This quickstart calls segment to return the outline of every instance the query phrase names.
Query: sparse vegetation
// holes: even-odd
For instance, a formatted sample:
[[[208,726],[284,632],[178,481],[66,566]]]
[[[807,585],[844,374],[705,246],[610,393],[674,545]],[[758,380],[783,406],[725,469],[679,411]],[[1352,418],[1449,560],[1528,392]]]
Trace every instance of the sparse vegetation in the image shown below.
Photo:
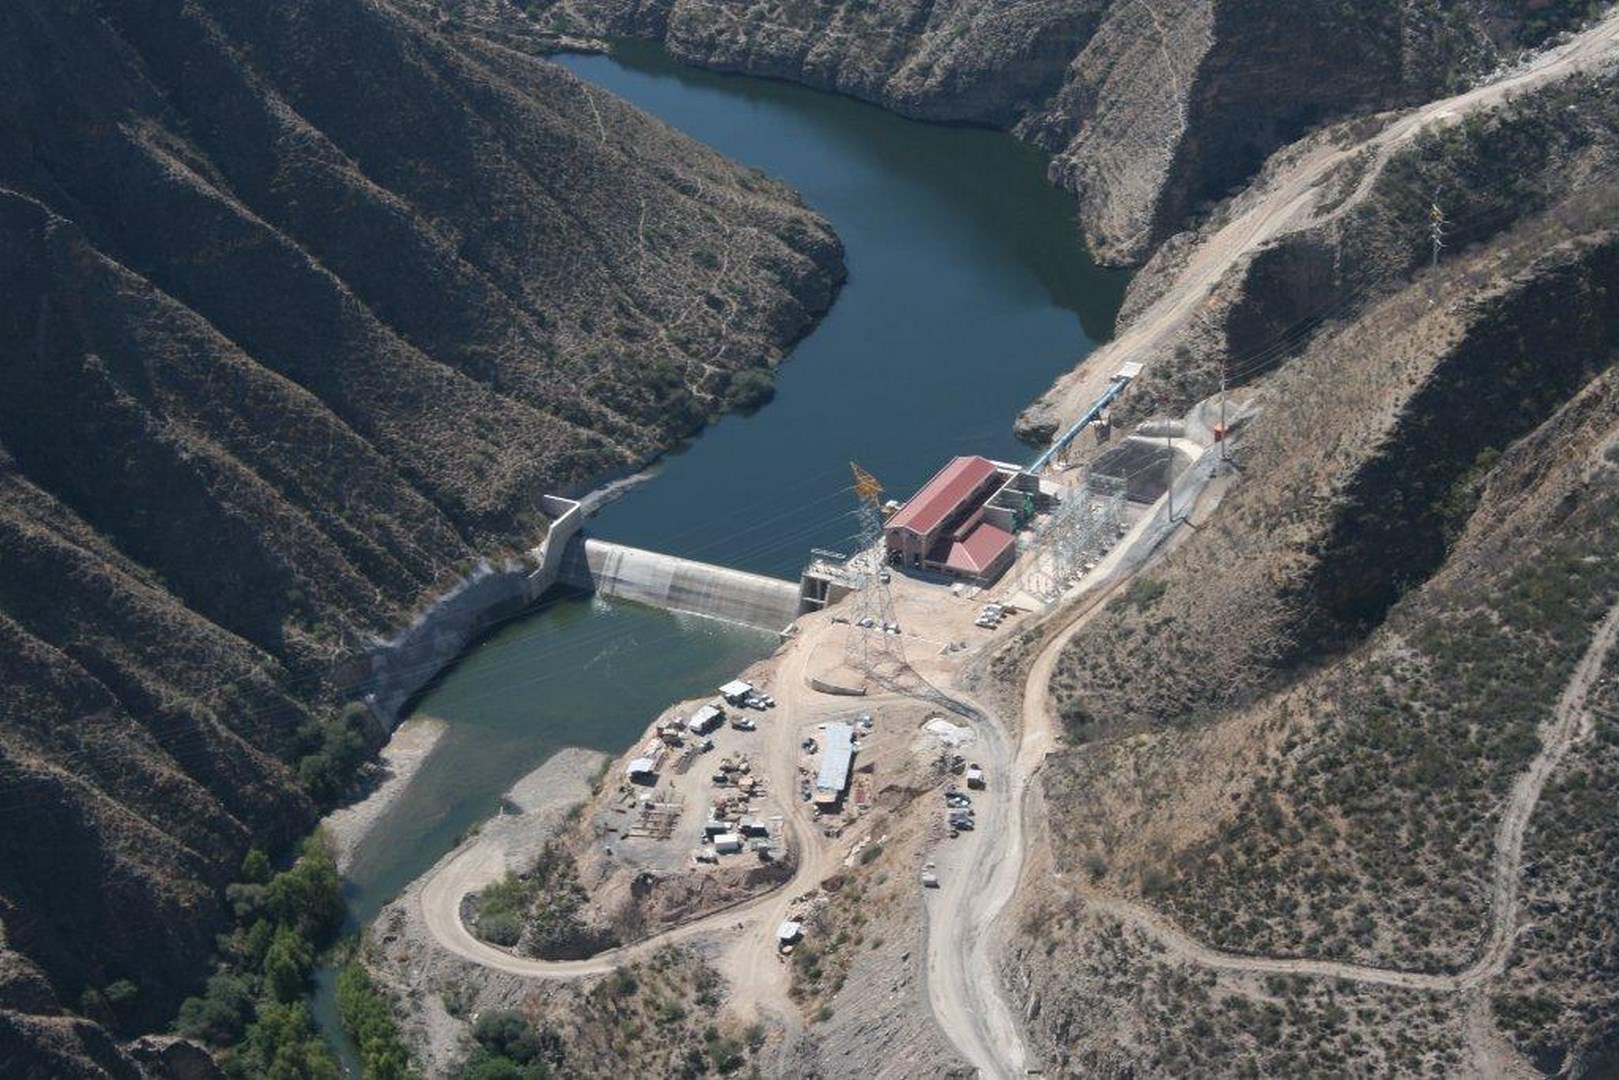
[[[492,1009],[479,1014],[472,1027],[472,1052],[457,1074],[459,1080],[524,1080],[629,1073],[677,1077],[686,1080],[741,1072],[764,1045],[769,1031],[760,1024],[740,1030],[714,1020],[722,1004],[723,981],[708,964],[687,950],[666,947],[644,962],[622,966],[593,984],[555,984],[547,994],[530,996],[522,1010]]]
[[[504,879],[485,888],[473,903],[470,924],[481,939],[545,959],[574,959],[593,955],[619,943],[614,928],[594,925],[585,918],[589,895],[578,881],[573,858],[558,844],[552,841],[545,846],[531,871],[522,875],[508,873]]]
[[[1047,1033],[1055,1064],[1064,1074],[1092,1075],[1128,1060],[1143,1074],[1171,1076],[1289,1076],[1358,1074],[1453,1075],[1462,1065],[1460,1012],[1454,998],[1352,983],[1279,976],[1252,978],[1219,973],[1170,960],[1147,937],[1107,920],[1090,921],[1075,907],[1045,911],[1050,945],[1029,942],[1039,959],[1027,959],[1028,969],[1046,982],[1036,1026]]]
[[[1584,1063],[1589,1075],[1599,1075],[1619,1064],[1619,928],[1612,914],[1619,909],[1619,804],[1611,795],[1619,786],[1619,654],[1610,654],[1604,675],[1588,702],[1593,728],[1589,738],[1575,747],[1564,769],[1546,786],[1524,841],[1534,860],[1522,876],[1523,904],[1532,917],[1518,939],[1505,976],[1497,985],[1491,1003],[1497,1024],[1529,1059],[1550,1074],[1572,1059]]]

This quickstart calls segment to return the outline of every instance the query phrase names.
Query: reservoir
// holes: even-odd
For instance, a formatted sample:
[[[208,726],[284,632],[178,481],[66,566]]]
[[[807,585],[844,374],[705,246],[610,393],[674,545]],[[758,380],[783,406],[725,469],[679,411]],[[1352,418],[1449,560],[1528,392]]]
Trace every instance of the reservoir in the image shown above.
[[[1094,267],[1083,248],[1074,199],[1045,182],[1046,155],[999,132],[912,122],[862,102],[777,81],[710,73],[684,66],[646,43],[622,42],[611,56],[564,56],[562,65],[736,160],[791,185],[830,222],[845,245],[849,279],[832,311],[780,368],[776,401],[752,416],[727,416],[658,467],[655,481],[604,510],[590,528],[606,539],[795,579],[811,546],[845,550],[854,531],[848,462],[857,461],[881,479],[891,497],[905,498],[953,454],[971,453],[1020,462],[1033,455],[1010,434],[1015,415],[1110,333],[1128,276]]]
[[[649,479],[606,507],[587,527],[600,538],[795,579],[813,546],[848,551],[855,525],[848,462],[857,460],[902,499],[955,453],[1021,461],[1033,455],[1010,436],[1016,413],[1110,333],[1128,277],[1093,267],[1082,247],[1073,199],[1045,183],[1045,156],[1001,133],[916,123],[853,100],[773,81],[690,70],[645,44],[623,43],[613,56],[563,56],[563,66],[741,162],[794,186],[831,223],[845,245],[850,278],[831,312],[780,368],[776,400],[750,416],[727,416],[661,462]],[[500,794],[562,746],[581,745],[620,754],[670,702],[709,691],[774,648],[774,635],[598,598],[557,596],[483,640],[421,697],[416,709],[450,724],[438,748],[358,851],[348,877],[352,914],[361,924],[447,852],[467,829],[497,811]],[[322,1026],[335,1030],[328,971],[316,1003]]]

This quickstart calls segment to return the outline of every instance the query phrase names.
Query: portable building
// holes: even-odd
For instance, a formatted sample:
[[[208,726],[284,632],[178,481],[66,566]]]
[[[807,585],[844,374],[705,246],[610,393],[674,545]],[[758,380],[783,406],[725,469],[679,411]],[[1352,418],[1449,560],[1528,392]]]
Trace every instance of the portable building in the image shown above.
[[[854,753],[853,737],[854,729],[850,724],[836,722],[825,725],[825,742],[820,766],[815,783],[814,802],[821,805],[837,803],[848,786]]]
[[[714,705],[708,704],[698,709],[687,722],[688,729],[698,735],[705,735],[719,727],[724,722],[724,711]]]
[[[736,705],[740,705],[753,693],[755,688],[750,683],[740,680],[734,680],[719,688],[719,692],[727,702]]]

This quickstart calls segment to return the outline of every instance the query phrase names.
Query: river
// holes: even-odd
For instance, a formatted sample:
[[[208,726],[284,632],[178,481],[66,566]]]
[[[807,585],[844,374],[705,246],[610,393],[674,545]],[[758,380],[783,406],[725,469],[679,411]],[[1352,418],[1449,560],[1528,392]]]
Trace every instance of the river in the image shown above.
[[[792,185],[829,220],[845,244],[849,279],[832,311],[779,370],[776,400],[750,416],[728,416],[664,459],[651,478],[605,508],[589,525],[599,537],[780,576],[796,577],[813,546],[846,550],[854,531],[848,462],[859,461],[901,499],[956,452],[1020,461],[1031,455],[1010,436],[1016,413],[1110,333],[1128,277],[1094,267],[1082,249],[1073,199],[1044,182],[1045,156],[1002,133],[913,122],[853,100],[780,82],[687,69],[645,43],[622,43],[612,56],[562,56],[562,65],[731,157]],[[360,925],[447,852],[468,828],[497,811],[499,795],[562,746],[579,745],[621,753],[666,704],[711,689],[774,647],[774,635],[596,598],[553,598],[471,649],[416,705],[450,724],[438,747],[357,853],[348,878],[352,916]],[[323,972],[315,1005],[322,1026],[335,1029],[330,972]]]

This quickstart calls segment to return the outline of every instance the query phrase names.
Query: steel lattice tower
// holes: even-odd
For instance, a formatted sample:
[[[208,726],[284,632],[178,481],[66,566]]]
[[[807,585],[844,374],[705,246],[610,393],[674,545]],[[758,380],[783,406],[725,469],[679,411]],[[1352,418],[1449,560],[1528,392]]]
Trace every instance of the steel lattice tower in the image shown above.
[[[905,667],[905,660],[899,634],[887,629],[898,626],[884,568],[886,562],[881,501],[882,488],[876,478],[857,464],[851,462],[855,491],[859,500],[858,514],[861,527],[854,556],[846,564],[859,584],[854,601],[846,649],[846,662],[856,670],[875,675],[880,669]]]

